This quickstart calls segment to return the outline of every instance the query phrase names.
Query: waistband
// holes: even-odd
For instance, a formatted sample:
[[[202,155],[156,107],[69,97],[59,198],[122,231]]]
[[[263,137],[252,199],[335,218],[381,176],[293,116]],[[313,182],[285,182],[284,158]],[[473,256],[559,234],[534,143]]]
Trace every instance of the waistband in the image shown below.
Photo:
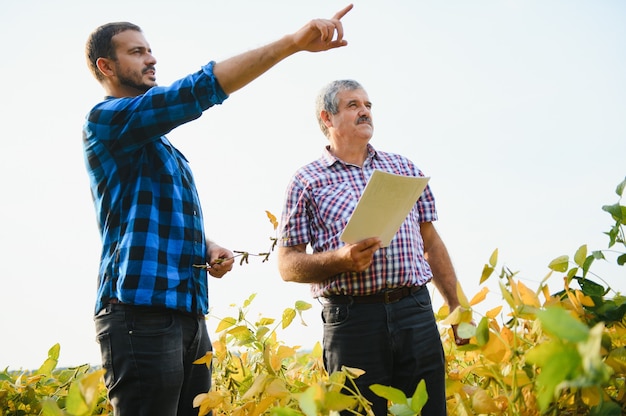
[[[375,294],[362,296],[342,295],[334,295],[322,298],[325,302],[333,304],[347,304],[351,303],[366,304],[382,303],[387,304],[397,302],[411,295],[416,293],[426,286],[422,285],[420,286],[403,287],[399,288],[386,290]]]
[[[196,319],[203,319],[205,318],[204,314],[200,313],[193,313],[176,309],[173,309],[160,306],[138,305],[123,303],[115,298],[111,298],[108,302],[99,313],[103,311],[126,310],[141,312],[167,313],[178,314]]]

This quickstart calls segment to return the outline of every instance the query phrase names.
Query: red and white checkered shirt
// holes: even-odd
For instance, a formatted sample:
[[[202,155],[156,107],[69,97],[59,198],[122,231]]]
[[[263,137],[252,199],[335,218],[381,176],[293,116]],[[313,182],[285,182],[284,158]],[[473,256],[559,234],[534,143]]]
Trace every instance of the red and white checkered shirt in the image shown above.
[[[326,147],[321,158],[299,169],[292,178],[287,188],[279,235],[279,246],[292,246],[309,243],[313,252],[324,252],[338,249],[344,245],[340,237],[370,177],[375,169],[406,176],[425,176],[408,158],[396,154],[381,152],[368,145],[368,156],[362,167],[346,163],[334,157]],[[311,290],[314,297],[344,294],[358,296],[369,295],[388,289],[406,286],[423,285],[431,280],[432,272],[424,256],[423,242],[420,231],[420,222],[429,222],[437,220],[434,198],[428,185],[388,247],[382,248],[375,253],[372,265],[368,270],[358,273],[344,273],[334,276],[319,284],[312,284]]]

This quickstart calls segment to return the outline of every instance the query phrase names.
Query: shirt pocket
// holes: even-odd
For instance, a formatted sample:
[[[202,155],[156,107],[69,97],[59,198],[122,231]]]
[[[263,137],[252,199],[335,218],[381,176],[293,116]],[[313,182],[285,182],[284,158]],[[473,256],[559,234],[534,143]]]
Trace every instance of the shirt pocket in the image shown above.
[[[332,184],[315,189],[314,194],[314,199],[316,202],[319,213],[319,217],[326,225],[330,229],[336,231],[341,231],[347,223],[357,203],[357,199],[348,183],[343,182],[336,184]]]

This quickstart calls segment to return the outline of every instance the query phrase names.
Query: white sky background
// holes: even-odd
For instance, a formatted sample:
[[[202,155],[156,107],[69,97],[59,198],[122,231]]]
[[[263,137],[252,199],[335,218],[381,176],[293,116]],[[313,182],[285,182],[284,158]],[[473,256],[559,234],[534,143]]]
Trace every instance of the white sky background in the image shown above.
[[[611,218],[600,207],[618,201],[613,189],[626,176],[626,3],[619,1],[536,0],[532,1],[396,1],[354,0],[355,8],[343,19],[348,47],[320,54],[301,53],[293,56],[195,121],[172,132],[168,137],[192,162],[210,237],[231,249],[255,253],[267,251],[274,233],[264,210],[280,215],[284,189],[292,173],[300,166],[319,157],[326,140],[317,126],[313,109],[314,97],[322,86],[333,79],[354,78],[364,85],[372,101],[376,130],[372,143],[378,149],[404,154],[416,162],[431,179],[441,219],[436,226],[446,242],[468,297],[476,294],[483,266],[495,248],[500,249],[499,265],[511,268],[532,289],[548,274],[547,264],[558,255],[573,254],[582,243],[593,249],[606,249]],[[293,32],[313,18],[330,17],[348,1],[190,1],[5,1],[0,6],[1,80],[0,120],[3,130],[0,175],[3,196],[0,209],[0,369],[38,368],[53,343],[61,343],[61,365],[100,364],[92,319],[100,245],[81,148],[81,127],[88,109],[103,97],[103,91],[87,70],[83,53],[85,39],[96,26],[110,21],[129,20],[141,26],[157,58],[157,76],[161,86],[194,71],[210,60],[220,60]],[[238,266],[222,280],[210,279],[210,303],[221,318],[236,311],[228,307],[257,292],[249,317],[255,319],[258,313],[277,318],[298,299],[313,303],[314,308],[304,314],[308,327],[294,325],[278,335],[288,344],[309,347],[321,339],[320,306],[310,297],[307,286],[281,282],[273,255],[267,264],[252,256],[248,265]],[[595,269],[615,290],[626,291],[626,269],[610,264]],[[495,276],[487,284],[492,290],[483,311],[502,302]],[[552,293],[562,288],[560,275],[550,279]],[[435,308],[441,306],[441,296],[434,292]],[[218,320],[207,322],[212,334]]]

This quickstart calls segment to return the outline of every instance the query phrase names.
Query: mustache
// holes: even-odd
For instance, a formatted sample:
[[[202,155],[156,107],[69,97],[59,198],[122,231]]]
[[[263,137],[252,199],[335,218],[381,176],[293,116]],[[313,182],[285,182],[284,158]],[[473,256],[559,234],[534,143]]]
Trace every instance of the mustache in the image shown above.
[[[154,71],[156,74],[156,68],[154,66],[150,66],[145,68],[142,70],[143,75],[144,74],[149,71]]]
[[[372,121],[370,117],[366,116],[362,116],[357,119],[357,124],[362,124],[360,123],[365,122],[369,124],[372,124]]]

